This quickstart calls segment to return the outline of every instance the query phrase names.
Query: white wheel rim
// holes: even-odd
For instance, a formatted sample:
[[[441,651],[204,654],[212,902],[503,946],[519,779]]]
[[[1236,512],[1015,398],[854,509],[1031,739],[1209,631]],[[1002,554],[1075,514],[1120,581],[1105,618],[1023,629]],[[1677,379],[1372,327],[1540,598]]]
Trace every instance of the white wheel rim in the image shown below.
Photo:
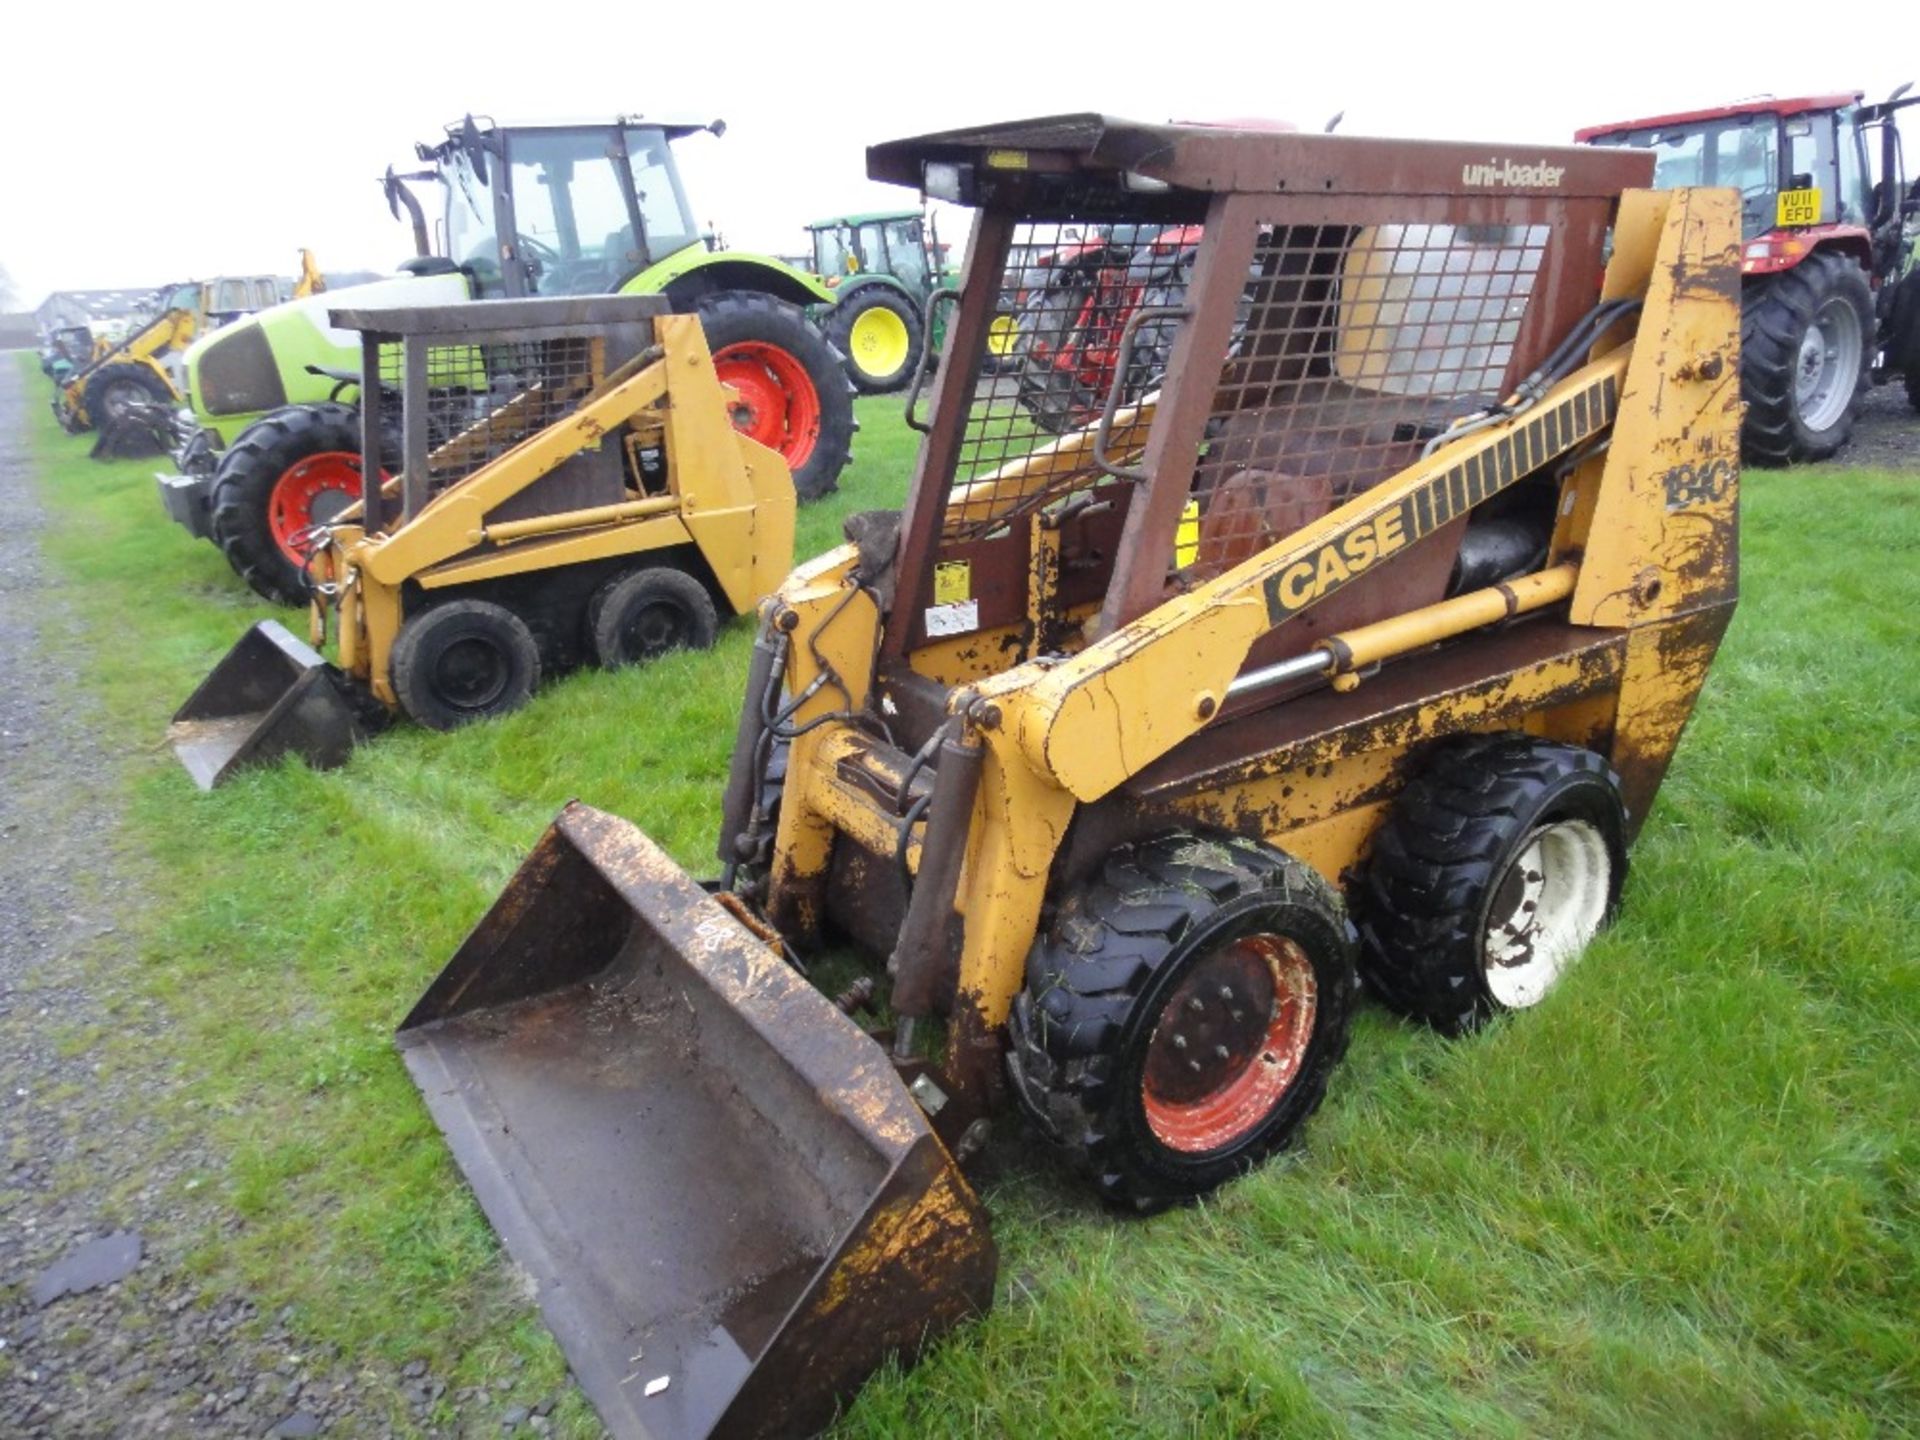
[[[1537,1004],[1578,957],[1597,932],[1606,912],[1611,886],[1611,856],[1601,831],[1588,821],[1567,819],[1551,822],[1533,830],[1495,887],[1484,930],[1483,959],[1487,986],[1495,1002],[1516,1010]]]
[[[1796,366],[1796,398],[1803,422],[1810,430],[1823,431],[1837,422],[1852,401],[1859,379],[1862,339],[1859,318],[1852,305],[1842,296],[1832,296],[1824,303],[1804,335]]]

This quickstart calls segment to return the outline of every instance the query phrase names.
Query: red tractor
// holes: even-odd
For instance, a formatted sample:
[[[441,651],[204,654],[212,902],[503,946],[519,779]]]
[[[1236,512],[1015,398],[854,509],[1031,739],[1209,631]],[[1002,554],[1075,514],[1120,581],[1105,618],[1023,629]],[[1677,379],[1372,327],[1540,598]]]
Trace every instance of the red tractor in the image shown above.
[[[1883,103],[1864,105],[1862,92],[1752,101],[1581,129],[1574,138],[1586,144],[1647,148],[1656,154],[1656,186],[1727,186],[1741,192],[1744,248],[1741,384],[1746,407],[1742,451],[1749,462],[1766,467],[1827,458],[1847,443],[1864,386],[1904,376],[1909,400],[1920,411],[1920,277],[1908,224],[1920,210],[1920,185],[1908,190],[1895,112],[1920,101],[1903,86]]]

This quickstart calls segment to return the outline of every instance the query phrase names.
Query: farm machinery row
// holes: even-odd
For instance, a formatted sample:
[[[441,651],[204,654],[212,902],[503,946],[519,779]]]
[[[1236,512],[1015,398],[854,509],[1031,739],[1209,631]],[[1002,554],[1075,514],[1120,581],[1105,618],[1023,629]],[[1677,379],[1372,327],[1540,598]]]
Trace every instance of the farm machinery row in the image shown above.
[[[247,635],[176,718],[175,747],[205,785],[290,754],[336,765],[396,714],[445,728],[511,708],[547,670],[702,646],[730,612],[756,625],[709,879],[694,881],[629,820],[569,804],[398,1031],[421,1095],[610,1431],[624,1437],[774,1436],[816,1431],[889,1356],[906,1362],[994,1301],[997,1250],[969,1170],[1009,1118],[1025,1118],[1108,1205],[1134,1216],[1203,1196],[1293,1144],[1337,1079],[1361,989],[1449,1033],[1540,1002],[1615,909],[1628,857],[1736,602],[1740,308],[1738,199],[1724,189],[1649,190],[1650,156],[1588,147],[1514,152],[1536,179],[1476,185],[1469,146],[1127,122],[1083,114],[926,136],[871,149],[870,174],[976,212],[938,356],[922,345],[910,414],[925,432],[902,509],[850,517],[847,543],[793,567],[793,463],[754,433],[714,332],[726,306],[619,293],[582,243],[500,245],[516,131],[476,153],[459,133],[436,165],[465,204],[488,186],[489,238],[377,295],[313,311],[344,343],[311,380],[338,386],[339,505],[299,537],[308,640],[270,622]],[[523,274],[518,297],[472,299],[482,253]]]

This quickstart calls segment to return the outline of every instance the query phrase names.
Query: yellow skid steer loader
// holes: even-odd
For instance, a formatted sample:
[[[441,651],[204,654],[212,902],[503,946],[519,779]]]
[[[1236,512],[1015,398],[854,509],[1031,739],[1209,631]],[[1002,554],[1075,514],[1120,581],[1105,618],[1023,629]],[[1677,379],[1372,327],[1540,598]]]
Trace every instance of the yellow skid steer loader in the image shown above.
[[[722,812],[719,882],[698,888],[627,820],[570,805],[402,1026],[397,1041],[434,1117],[610,1429],[622,1437],[785,1436],[819,1428],[889,1353],[904,1359],[991,1299],[995,1248],[961,1166],[1010,1107],[1052,1139],[1107,1203],[1135,1214],[1204,1194],[1289,1144],[1319,1105],[1345,1048],[1362,976],[1384,1000],[1449,1032],[1540,1002],[1615,908],[1627,860],[1735,604],[1740,231],[1733,193],[1652,190],[1646,154],[1151,126],[1082,114],[936,135],[870,150],[870,173],[979,210],[905,513],[862,517],[846,546],[800,567],[765,605]],[[1020,375],[987,373],[994,317],[1056,306],[1054,351],[1103,366],[1098,422],[1062,435],[1026,406]],[[1201,227],[1190,269],[1146,292],[1118,261],[1102,284],[1048,290],[1045,264],[1097,216],[1108,247],[1147,246],[1168,227]],[[798,967],[823,945],[849,946],[873,968],[832,1001]]]
[[[309,456],[314,471],[361,477],[361,500],[286,538],[307,555],[313,593],[309,645],[272,620],[255,625],[176,713],[169,740],[199,786],[210,789],[246,766],[297,753],[319,768],[338,764],[396,710],[429,727],[447,729],[519,707],[546,674],[588,661],[612,668],[714,643],[721,617],[750,609],[792,565],[795,493],[782,456],[736,431],[697,317],[672,315],[659,297],[589,297],[332,313],[333,324],[362,333],[364,378],[355,451]],[[318,653],[330,630],[337,638],[337,665]],[[355,416],[343,405],[336,423],[351,435]],[[398,452],[400,474],[385,474],[386,455]],[[398,437],[386,418],[399,397]]]

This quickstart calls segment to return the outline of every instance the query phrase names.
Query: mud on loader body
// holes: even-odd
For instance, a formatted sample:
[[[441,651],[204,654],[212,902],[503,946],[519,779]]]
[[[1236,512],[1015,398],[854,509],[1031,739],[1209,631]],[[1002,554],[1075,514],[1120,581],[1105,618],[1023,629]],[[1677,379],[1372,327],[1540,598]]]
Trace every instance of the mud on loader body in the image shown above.
[[[611,668],[713,643],[721,617],[750,609],[791,565],[795,499],[789,470],[779,454],[736,430],[698,318],[672,314],[657,296],[475,302],[450,306],[333,312],[333,323],[363,335],[360,453],[324,457],[358,469],[362,498],[302,534],[313,591],[309,646],[272,621],[257,623],[176,714],[169,739],[198,784],[211,789],[245,766],[297,753],[319,768],[338,764],[396,711],[441,730],[517,708],[546,674],[588,661]],[[318,653],[330,632],[337,640],[337,666]]]
[[[911,1353],[991,1294],[992,1246],[957,1164],[981,1145],[990,1116],[1019,1105],[1116,1207],[1142,1212],[1207,1191],[1287,1144],[1318,1104],[1343,1050],[1361,973],[1388,1001],[1449,1031],[1538,1001],[1601,925],[1735,601],[1739,230],[1730,192],[1646,190],[1648,157],[1552,148],[1488,167],[1483,147],[1149,126],[1080,115],[927,137],[871,150],[870,172],[981,210],[905,514],[860,517],[846,546],[799,568],[765,606],[722,815],[722,882],[703,895],[630,823],[571,805],[399,1033],[408,1064],[498,1231],[538,1279],[541,1305],[600,1412],[620,1435],[790,1434],[822,1424],[891,1347]],[[1021,405],[1016,376],[983,378],[991,328],[1032,261],[1083,221],[1204,227],[1185,292],[1128,311],[1101,423],[1057,436]],[[844,940],[875,967],[834,1004],[807,986],[788,954]],[[1127,351],[1149,342],[1169,358],[1143,385]],[[864,1035],[850,1017],[873,1004],[886,1020]]]

